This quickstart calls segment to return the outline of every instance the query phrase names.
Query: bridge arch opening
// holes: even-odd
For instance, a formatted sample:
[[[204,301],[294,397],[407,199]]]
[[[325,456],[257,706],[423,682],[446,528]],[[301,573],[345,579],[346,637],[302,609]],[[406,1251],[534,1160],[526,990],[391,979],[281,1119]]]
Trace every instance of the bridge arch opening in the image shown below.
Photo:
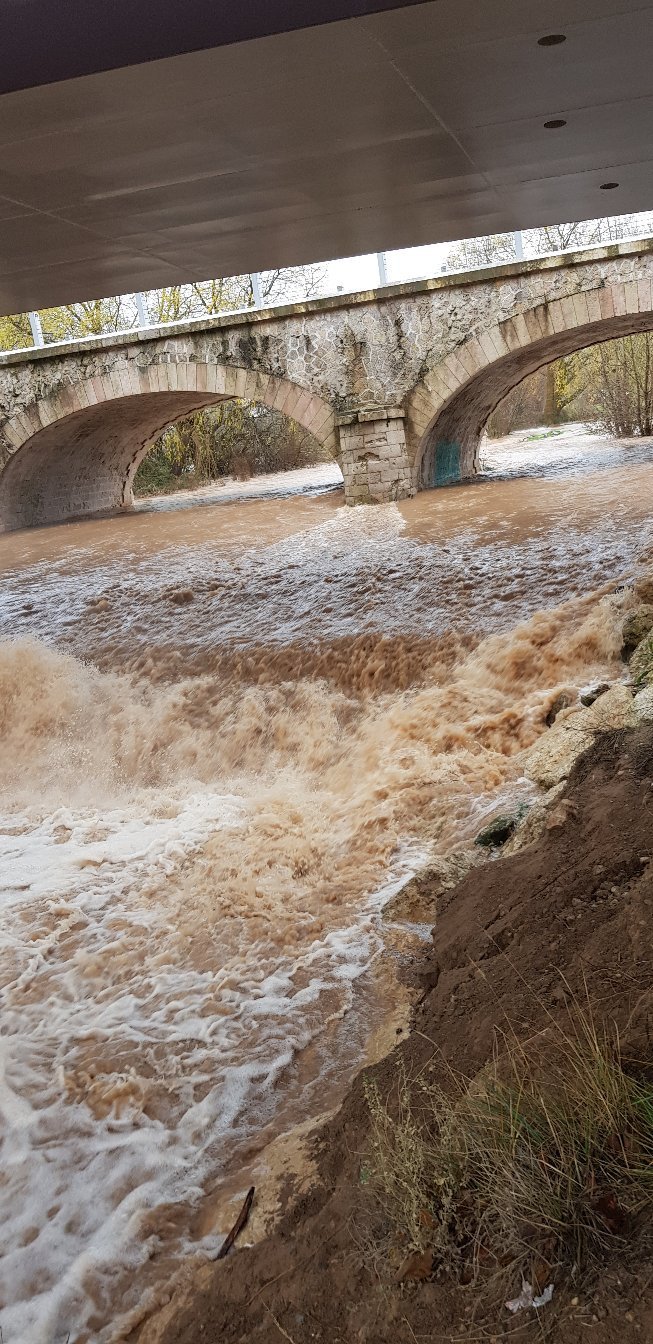
[[[425,382],[438,390],[431,399],[438,406],[418,443],[415,460],[415,483],[417,489],[426,489],[459,483],[473,479],[480,467],[480,445],[487,421],[506,396],[526,378],[559,358],[616,338],[653,330],[653,310],[613,314],[595,322],[571,324],[565,329],[541,333],[546,324],[546,305],[535,311],[540,334],[501,355],[497,350],[495,359],[487,358],[485,346],[481,368],[479,354],[482,348],[476,335],[455,353],[458,386],[448,396],[441,393],[443,374],[437,370]],[[496,329],[504,348],[513,333],[504,331]],[[533,319],[529,325],[532,333],[535,322],[533,315],[527,314]],[[451,363],[446,375],[451,383]]]
[[[236,491],[284,494],[306,489],[342,485],[343,477],[330,452],[319,443],[314,434],[287,415],[260,402],[233,398],[206,406],[168,425],[148,447],[132,475],[134,503],[141,506],[147,498],[189,492],[191,500],[199,489],[203,493],[196,497],[208,502],[232,497],[234,482]],[[217,495],[212,486],[224,486],[230,480],[232,489]],[[252,485],[244,485],[252,477]]]
[[[125,365],[123,372],[69,383],[57,393],[35,402],[3,427],[5,464],[0,475],[0,530],[11,530],[128,508],[133,505],[133,482],[137,467],[164,429],[195,411],[237,398],[259,402],[274,408],[309,431],[329,455],[338,456],[332,409],[318,397],[294,383],[243,369],[214,365],[167,363],[139,369]]]

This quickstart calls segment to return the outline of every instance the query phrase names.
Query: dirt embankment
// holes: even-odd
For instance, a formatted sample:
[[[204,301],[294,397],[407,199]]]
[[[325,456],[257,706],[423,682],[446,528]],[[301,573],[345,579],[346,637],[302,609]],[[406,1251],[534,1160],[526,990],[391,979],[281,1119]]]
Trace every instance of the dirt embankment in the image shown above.
[[[615,1020],[628,1053],[641,1060],[653,1061],[653,725],[602,735],[574,767],[564,795],[541,839],[519,852],[475,869],[440,900],[432,953],[420,969],[425,997],[415,1013],[414,1029],[381,1064],[369,1071],[382,1095],[393,1093],[401,1065],[412,1078],[432,1060],[446,1087],[449,1065],[472,1078],[491,1057],[498,1034],[509,1025],[524,1046],[537,1050],[537,1034],[566,1017],[569,996],[591,1003],[594,1016]],[[420,1283],[394,1283],[368,1253],[361,1216],[366,1194],[360,1175],[371,1123],[361,1074],[339,1112],[317,1138],[319,1184],[293,1204],[269,1239],[201,1272],[186,1299],[155,1332],[160,1344],[251,1344],[315,1344],[412,1344],[416,1341],[545,1337],[561,1344],[622,1344],[653,1339],[653,1276],[635,1234],[591,1279],[578,1285],[561,1280],[551,1303],[534,1323],[498,1310],[495,1326],[471,1326],[473,1288],[436,1274]]]

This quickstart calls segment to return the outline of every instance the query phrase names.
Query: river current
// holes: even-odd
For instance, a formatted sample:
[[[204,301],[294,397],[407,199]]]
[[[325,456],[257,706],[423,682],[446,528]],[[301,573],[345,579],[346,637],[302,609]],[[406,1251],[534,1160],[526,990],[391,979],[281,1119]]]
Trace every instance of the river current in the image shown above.
[[[213,1257],[271,1139],[337,1103],[389,1012],[389,945],[380,914],[384,901],[424,857],[470,839],[498,805],[531,794],[519,756],[545,730],[547,713],[559,690],[622,675],[618,619],[606,596],[653,555],[653,443],[616,443],[576,427],[550,435],[534,430],[485,447],[480,481],[376,508],[345,509],[336,469],[325,467],[245,490],[211,487],[198,496],[149,501],[130,514],[0,536],[0,1136],[1,1314],[3,1344],[123,1341],[150,1309],[165,1300],[175,1271],[188,1257]]]

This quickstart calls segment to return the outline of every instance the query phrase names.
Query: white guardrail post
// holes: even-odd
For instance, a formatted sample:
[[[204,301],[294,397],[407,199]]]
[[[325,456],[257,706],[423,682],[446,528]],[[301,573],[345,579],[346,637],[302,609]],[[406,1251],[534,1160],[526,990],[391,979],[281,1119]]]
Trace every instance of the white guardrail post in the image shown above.
[[[143,293],[139,291],[133,295],[137,314],[137,325],[139,329],[147,328],[152,325],[150,321]]]
[[[45,343],[40,318],[38,312],[32,311],[29,314],[29,321],[33,342],[35,347],[42,348]]]
[[[260,279],[260,273],[251,273],[250,277],[254,307],[258,309],[262,308],[263,304]]]

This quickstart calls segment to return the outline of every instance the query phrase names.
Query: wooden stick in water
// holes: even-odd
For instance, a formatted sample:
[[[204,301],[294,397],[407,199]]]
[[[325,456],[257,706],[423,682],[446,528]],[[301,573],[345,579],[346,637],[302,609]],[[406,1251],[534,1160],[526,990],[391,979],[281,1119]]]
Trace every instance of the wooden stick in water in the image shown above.
[[[246,1224],[248,1220],[255,1192],[255,1187],[251,1187],[248,1191],[242,1207],[232,1228],[228,1234],[215,1259],[219,1260],[226,1257]]]

